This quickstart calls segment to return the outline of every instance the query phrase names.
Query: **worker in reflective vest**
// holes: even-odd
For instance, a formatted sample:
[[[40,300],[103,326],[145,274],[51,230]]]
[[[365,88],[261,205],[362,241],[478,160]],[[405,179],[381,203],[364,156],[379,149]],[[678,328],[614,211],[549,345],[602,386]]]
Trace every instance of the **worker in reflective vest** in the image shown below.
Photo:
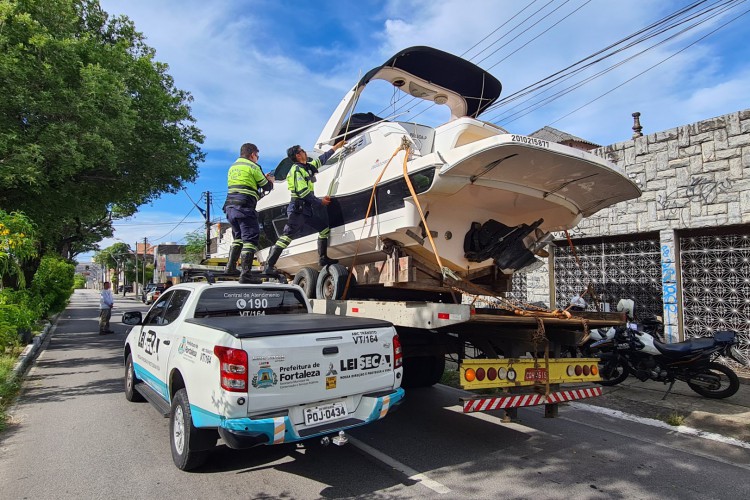
[[[319,158],[309,161],[306,151],[298,145],[290,147],[287,151],[287,156],[294,162],[287,176],[287,184],[291,195],[291,199],[287,209],[288,220],[284,228],[282,235],[271,248],[264,270],[266,274],[273,273],[275,265],[282,252],[300,232],[306,223],[319,232],[318,241],[319,265],[324,266],[339,262],[327,256],[328,241],[330,233],[326,211],[320,211],[326,216],[322,219],[313,216],[313,207],[326,206],[330,205],[330,197],[326,196],[321,199],[317,198],[314,193],[315,175],[333,154],[344,145],[346,141],[340,141],[334,145],[332,149],[322,154]]]
[[[260,280],[251,280],[250,271],[260,236],[256,205],[259,198],[273,189],[274,176],[270,174],[263,174],[261,167],[257,163],[259,156],[259,149],[253,143],[246,143],[241,146],[240,156],[230,167],[228,173],[228,194],[223,207],[232,228],[233,240],[226,269],[227,274],[237,272],[236,263],[240,257],[240,283],[260,282]]]

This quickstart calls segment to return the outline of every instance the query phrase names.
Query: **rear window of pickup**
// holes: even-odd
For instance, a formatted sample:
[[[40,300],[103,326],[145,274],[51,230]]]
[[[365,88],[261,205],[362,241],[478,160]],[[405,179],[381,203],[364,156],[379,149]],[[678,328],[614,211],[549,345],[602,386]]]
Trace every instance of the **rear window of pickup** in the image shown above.
[[[258,316],[288,314],[306,314],[308,311],[305,297],[298,290],[256,287],[251,288],[245,287],[232,288],[228,287],[218,287],[204,290],[200,296],[196,305],[195,318],[238,316]]]

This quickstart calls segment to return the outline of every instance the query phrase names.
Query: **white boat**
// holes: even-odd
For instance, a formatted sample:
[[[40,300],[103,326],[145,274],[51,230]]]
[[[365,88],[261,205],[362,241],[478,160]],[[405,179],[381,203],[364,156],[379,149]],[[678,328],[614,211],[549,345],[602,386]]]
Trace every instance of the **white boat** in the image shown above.
[[[330,193],[334,202],[327,208],[331,230],[328,254],[345,266],[383,261],[387,252],[410,256],[424,263],[437,261],[435,249],[443,266],[465,280],[488,284],[514,272],[535,267],[551,238],[550,232],[571,229],[583,219],[613,204],[640,196],[640,189],[614,164],[591,153],[539,139],[510,133],[477,117],[500,96],[501,84],[495,77],[466,60],[427,46],[407,48],[367,73],[345,96],[323,129],[310,156],[319,155],[346,134],[347,146],[339,150],[317,174],[315,193],[320,198]],[[450,120],[435,127],[404,121],[378,118],[371,113],[355,113],[354,108],[364,88],[378,79],[389,83],[399,92],[449,108]],[[263,262],[284,226],[290,195],[279,175],[275,189],[257,203],[262,237],[258,258]],[[278,260],[277,268],[293,276],[304,268],[318,269],[317,234],[310,228],[289,245]],[[410,194],[403,175],[404,151],[397,153],[384,173],[383,168],[405,141],[411,147],[406,165],[419,203]],[[369,217],[364,218],[377,180],[376,202]],[[426,226],[421,219],[418,204],[426,217]],[[427,229],[433,237],[434,247],[427,236]]]

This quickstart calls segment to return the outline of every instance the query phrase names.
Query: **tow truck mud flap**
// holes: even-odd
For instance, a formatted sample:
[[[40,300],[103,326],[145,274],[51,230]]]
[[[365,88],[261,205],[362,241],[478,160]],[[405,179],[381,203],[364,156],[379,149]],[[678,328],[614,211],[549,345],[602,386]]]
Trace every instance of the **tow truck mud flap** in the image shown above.
[[[486,411],[535,406],[545,404],[554,404],[600,396],[603,393],[600,387],[570,390],[549,393],[549,395],[537,394],[514,395],[501,397],[483,398],[479,397],[475,398],[459,398],[463,406],[463,413],[469,413],[479,411]]]

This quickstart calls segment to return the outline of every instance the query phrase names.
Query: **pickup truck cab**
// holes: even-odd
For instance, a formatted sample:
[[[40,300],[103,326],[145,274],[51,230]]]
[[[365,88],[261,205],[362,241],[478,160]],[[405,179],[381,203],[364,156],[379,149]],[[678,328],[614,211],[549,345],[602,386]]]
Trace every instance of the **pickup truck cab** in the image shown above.
[[[130,401],[149,400],[170,422],[171,449],[175,465],[184,471],[201,465],[220,436],[227,446],[237,449],[292,442],[335,434],[334,443],[345,442],[344,430],[381,419],[401,402],[404,394],[400,386],[402,375],[401,347],[393,325],[385,321],[313,314],[301,288],[295,285],[268,283],[260,285],[231,282],[212,284],[203,282],[181,284],[171,287],[162,294],[144,317],[137,311],[124,313],[122,322],[132,326],[124,345],[126,399]]]

